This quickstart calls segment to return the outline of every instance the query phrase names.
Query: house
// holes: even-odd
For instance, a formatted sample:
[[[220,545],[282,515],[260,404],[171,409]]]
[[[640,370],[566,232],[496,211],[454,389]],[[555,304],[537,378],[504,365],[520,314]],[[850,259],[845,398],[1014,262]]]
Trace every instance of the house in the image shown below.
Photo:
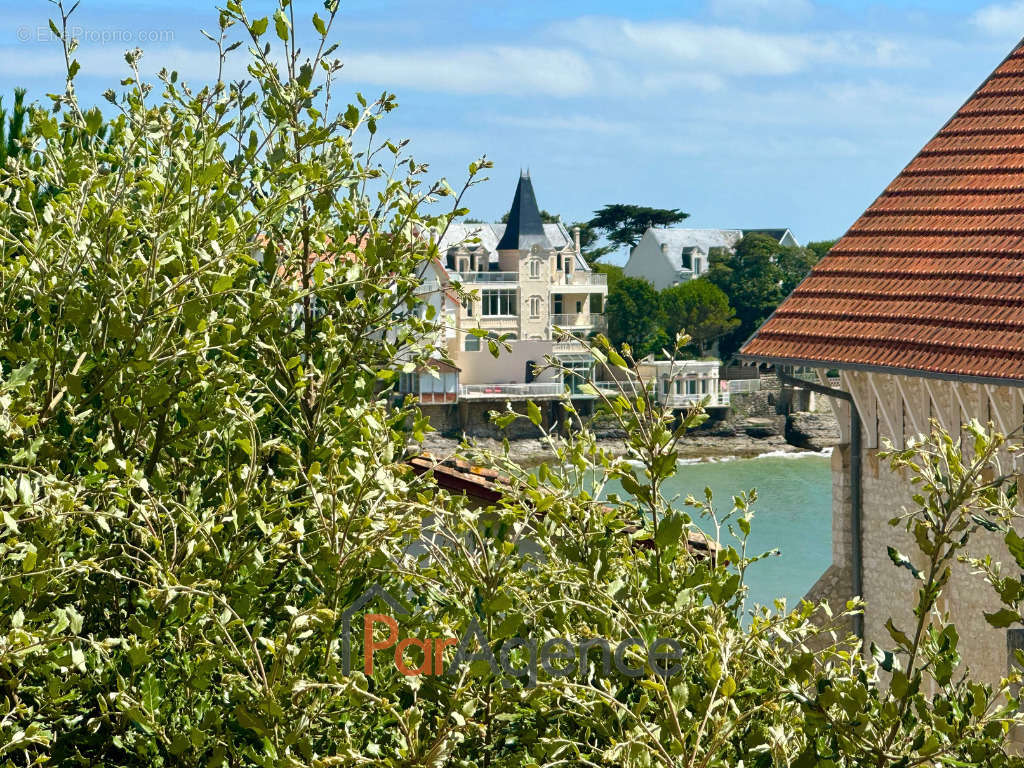
[[[740,352],[746,361],[815,368],[821,385],[813,388],[831,397],[842,425],[843,443],[833,454],[833,564],[810,594],[839,603],[860,594],[868,607],[857,629],[867,642],[889,644],[885,621],[892,615],[897,628],[911,625],[910,608],[919,585],[907,570],[892,567],[887,552],[890,546],[908,554],[917,551],[910,534],[887,523],[905,508],[915,508],[908,475],[893,472],[877,452],[887,438],[899,449],[913,436],[928,432],[931,418],[962,440],[961,425],[972,419],[993,423],[1005,434],[1016,432],[1024,420],[1024,45],[1019,46],[889,186]],[[1008,671],[1007,643],[1019,644],[1019,636],[989,626],[983,614],[999,607],[989,587],[958,563],[940,606],[958,624],[963,659],[975,675],[993,682]],[[971,553],[1013,564],[998,535],[983,531],[972,540]],[[828,371],[838,371],[838,383],[826,380]],[[1014,466],[1004,452],[1003,467]]]
[[[578,230],[571,235],[561,223],[543,223],[530,175],[521,173],[506,224],[455,222],[438,240],[438,259],[422,269],[422,294],[436,303],[435,314],[446,319],[448,354],[459,370],[459,399],[491,400],[561,398],[566,388],[578,391],[580,376],[561,376],[552,371],[534,372],[550,355],[564,365],[588,377],[593,362],[581,345],[563,337],[567,333],[581,338],[605,329],[603,309],[607,291],[607,276],[593,272],[581,254]],[[468,332],[476,328],[495,338],[503,337],[510,346],[496,359],[491,353],[486,339]],[[472,294],[472,299],[449,301],[456,284]]]
[[[626,276],[644,279],[651,283],[659,291],[674,285],[697,278],[707,271],[710,252],[717,248],[732,250],[746,234],[763,234],[774,238],[783,246],[799,247],[799,243],[788,229],[743,230],[714,229],[660,228],[651,227],[645,233],[638,244],[633,249],[624,270]]]
[[[721,362],[717,360],[645,360],[639,365],[642,375],[645,369],[650,370],[649,378],[656,383],[657,403],[674,408],[688,409],[707,399],[707,408],[729,407],[730,403],[729,382],[720,379]]]

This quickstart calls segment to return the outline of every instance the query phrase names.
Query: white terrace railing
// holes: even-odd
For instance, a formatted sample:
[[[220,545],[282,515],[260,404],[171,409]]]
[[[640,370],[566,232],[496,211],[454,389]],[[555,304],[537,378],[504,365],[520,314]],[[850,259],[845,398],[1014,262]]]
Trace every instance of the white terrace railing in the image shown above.
[[[527,397],[556,396],[562,395],[565,389],[564,385],[560,382],[546,382],[542,383],[518,384],[495,384],[461,385],[460,390],[460,398],[467,399],[492,399],[508,397],[527,398]]]
[[[483,271],[479,272],[469,271],[459,275],[464,283],[514,283],[518,282],[520,277],[518,272]]]
[[[761,390],[761,383],[760,379],[747,379],[743,380],[730,380],[728,383],[730,394],[744,394],[758,392]]]
[[[607,286],[607,275],[603,273],[584,271],[576,271],[570,275],[566,274],[566,284],[570,285],[589,286]]]
[[[550,317],[550,324],[566,330],[581,328],[598,330],[602,330],[606,328],[605,318],[603,314],[595,313],[580,313],[578,314],[552,314]]]
[[[730,405],[730,393],[726,392],[721,392],[708,395],[694,394],[679,394],[661,395],[659,400],[662,404],[672,408],[689,408],[694,406],[701,402],[705,397],[708,397],[708,407],[726,407]]]

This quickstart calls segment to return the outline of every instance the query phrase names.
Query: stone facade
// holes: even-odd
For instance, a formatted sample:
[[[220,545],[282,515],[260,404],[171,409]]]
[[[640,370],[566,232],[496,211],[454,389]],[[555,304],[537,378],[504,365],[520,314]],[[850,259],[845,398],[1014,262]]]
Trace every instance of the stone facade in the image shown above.
[[[890,521],[914,509],[913,487],[906,472],[895,472],[878,454],[886,439],[901,448],[909,437],[923,432],[932,418],[956,436],[960,424],[974,417],[983,423],[992,421],[1000,431],[1011,431],[1024,419],[1024,390],[902,376],[859,373],[843,373],[843,388],[852,394],[863,419],[862,520],[862,568],[865,642],[887,647],[893,644],[884,625],[890,616],[898,628],[909,633],[915,620],[912,611],[920,585],[906,569],[895,567],[888,555],[889,545],[910,557],[920,568],[922,556],[905,524],[890,525]],[[957,624],[963,661],[976,677],[993,683],[1008,672],[1007,631],[990,627],[983,613],[998,610],[999,603],[991,587],[962,563],[957,563],[939,606]],[[852,576],[851,485],[848,407],[838,409],[845,442],[833,451],[833,563],[808,594],[808,599],[825,599],[840,607],[852,596]],[[972,539],[967,553],[974,556],[992,555],[994,559],[1016,568],[999,535],[980,530]],[[1010,454],[1004,450],[999,458],[1004,470],[1012,466]]]

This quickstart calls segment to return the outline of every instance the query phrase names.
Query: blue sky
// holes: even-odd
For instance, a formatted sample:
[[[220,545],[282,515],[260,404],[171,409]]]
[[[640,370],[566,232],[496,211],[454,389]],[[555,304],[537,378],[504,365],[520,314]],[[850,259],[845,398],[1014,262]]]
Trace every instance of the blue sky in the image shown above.
[[[401,107],[383,128],[391,137],[412,139],[415,156],[457,183],[469,162],[484,153],[496,163],[489,183],[477,188],[468,201],[474,216],[496,220],[509,206],[520,167],[530,167],[541,206],[570,220],[583,219],[605,203],[628,202],[684,209],[693,226],[750,228],[788,225],[802,241],[840,236],[1024,34],[1024,0],[985,2],[941,0],[636,0],[631,4],[602,1],[342,0],[341,48],[346,86],[372,95],[386,89],[398,94]],[[91,102],[125,74],[122,51],[137,44],[145,49],[144,67],[153,73],[164,64],[195,82],[210,76],[214,56],[198,28],[216,26],[216,14],[207,0],[84,0],[73,21],[82,31],[80,95]],[[44,0],[23,0],[0,7],[0,94],[23,84],[36,99],[62,87],[63,61],[57,43],[44,39],[52,6]],[[320,1],[296,0],[300,16],[311,17]],[[249,15],[265,15],[271,2],[247,1]]]

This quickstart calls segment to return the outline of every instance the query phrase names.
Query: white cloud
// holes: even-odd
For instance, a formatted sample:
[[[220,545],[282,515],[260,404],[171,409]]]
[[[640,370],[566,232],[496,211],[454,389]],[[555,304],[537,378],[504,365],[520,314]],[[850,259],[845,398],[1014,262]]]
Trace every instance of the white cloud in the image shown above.
[[[386,53],[367,53],[353,52],[344,56],[343,77],[349,81],[373,83],[395,89],[404,87],[427,91],[475,94],[541,94],[553,96],[579,96],[590,92],[595,84],[592,68],[582,56],[566,48],[495,46],[476,46],[462,48],[409,50]]]
[[[598,116],[586,114],[544,115],[537,116],[497,113],[483,116],[484,122],[526,130],[531,133],[544,132],[561,135],[570,134],[590,134],[606,136],[617,136],[628,135],[636,131],[636,125],[623,121],[612,121]]]
[[[811,0],[710,0],[709,6],[712,14],[720,18],[738,18],[742,19],[763,18],[769,19],[773,18],[790,21],[805,18],[811,15],[815,9]]]
[[[177,45],[145,46],[140,66],[142,76],[151,82],[162,68],[178,71],[183,79],[198,82],[207,82],[216,75],[219,55],[213,47],[193,48]],[[65,72],[65,61],[58,48],[50,46],[47,55],[38,55],[38,48],[30,48],[28,43],[15,46],[0,46],[0,68],[6,76],[23,80],[44,79],[53,83],[55,87],[62,85]],[[133,46],[108,44],[104,45],[83,45],[73,56],[82,65],[78,78],[98,78],[109,81],[112,86],[132,73],[124,58],[125,51]],[[245,72],[244,52],[238,51],[228,61],[224,76],[231,78],[243,76]]]
[[[686,21],[633,22],[625,19],[604,17],[584,17],[554,25],[552,32],[561,38],[571,40],[606,60],[610,58],[644,63],[652,72],[663,78],[676,72],[692,79],[702,77],[708,85],[724,78],[748,76],[788,76],[808,71],[819,64],[835,64],[846,67],[887,67],[920,64],[919,57],[902,44],[892,39],[869,37],[848,33],[812,34],[776,34],[753,31],[736,26],[712,25]]]
[[[1024,33],[1024,0],[1015,0],[1014,2],[995,4],[979,9],[971,18],[972,23],[983,31],[995,37],[1019,39]]]

